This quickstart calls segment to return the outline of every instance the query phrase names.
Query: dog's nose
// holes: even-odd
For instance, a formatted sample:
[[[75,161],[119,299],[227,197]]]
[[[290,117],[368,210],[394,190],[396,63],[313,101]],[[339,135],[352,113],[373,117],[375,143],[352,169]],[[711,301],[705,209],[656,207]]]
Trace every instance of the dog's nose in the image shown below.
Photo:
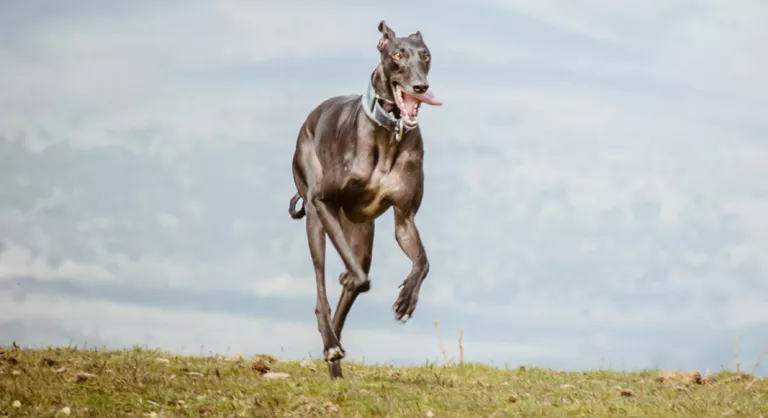
[[[418,85],[414,85],[413,88],[414,92],[418,94],[421,94],[426,93],[429,87],[429,85],[425,84],[422,84]]]

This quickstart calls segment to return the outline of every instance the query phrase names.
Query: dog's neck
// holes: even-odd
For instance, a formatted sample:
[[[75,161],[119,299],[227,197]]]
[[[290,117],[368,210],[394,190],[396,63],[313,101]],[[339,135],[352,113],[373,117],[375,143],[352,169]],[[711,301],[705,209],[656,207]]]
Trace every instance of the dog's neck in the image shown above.
[[[394,111],[396,107],[395,100],[389,84],[389,81],[384,72],[380,63],[375,69],[371,77],[371,83],[375,92],[378,97],[379,104],[386,112],[390,113]]]
[[[402,139],[405,133],[413,129],[413,126],[405,126],[402,120],[395,113],[396,105],[388,84],[380,65],[372,74],[369,84],[361,98],[361,103],[366,116],[378,126],[394,134],[394,138],[398,142]]]

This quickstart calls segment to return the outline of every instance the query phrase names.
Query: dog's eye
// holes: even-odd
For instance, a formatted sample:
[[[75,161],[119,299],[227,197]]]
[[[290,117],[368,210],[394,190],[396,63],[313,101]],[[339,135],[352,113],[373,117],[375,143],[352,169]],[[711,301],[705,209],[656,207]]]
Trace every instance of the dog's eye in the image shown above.
[[[424,54],[423,58],[424,62],[430,62],[430,55],[428,54]]]
[[[395,52],[392,56],[395,61],[402,59],[402,53],[398,52]]]

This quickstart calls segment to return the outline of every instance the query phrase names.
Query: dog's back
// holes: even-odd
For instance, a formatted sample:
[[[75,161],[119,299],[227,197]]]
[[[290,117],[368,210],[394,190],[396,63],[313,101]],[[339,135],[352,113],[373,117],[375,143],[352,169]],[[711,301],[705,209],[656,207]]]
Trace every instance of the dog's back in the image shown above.
[[[344,131],[352,127],[356,118],[357,114],[360,110],[360,101],[361,95],[342,95],[332,97],[323,101],[310,112],[307,119],[307,127],[313,139],[325,138],[327,135],[334,136],[345,133]]]

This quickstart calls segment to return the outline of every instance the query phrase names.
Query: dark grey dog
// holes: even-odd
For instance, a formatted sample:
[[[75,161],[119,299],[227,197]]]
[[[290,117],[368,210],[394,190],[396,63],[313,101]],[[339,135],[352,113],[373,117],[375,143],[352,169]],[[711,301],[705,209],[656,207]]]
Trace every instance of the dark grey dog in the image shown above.
[[[317,295],[316,315],[324,346],[324,358],[329,364],[331,378],[342,377],[340,361],[346,354],[340,343],[341,333],[347,314],[358,295],[371,289],[368,275],[371,264],[375,220],[390,207],[394,208],[395,232],[397,242],[412,262],[412,269],[401,286],[401,290],[393,308],[396,321],[406,322],[414,312],[422,283],[428,273],[429,263],[414,220],[421,203],[423,192],[423,144],[418,122],[419,104],[443,105],[429,91],[427,77],[431,63],[430,53],[419,31],[405,37],[396,37],[394,31],[381,20],[378,29],[382,36],[377,46],[382,60],[372,74],[368,87],[362,95],[338,96],[325,100],[309,114],[299,132],[293,160],[293,175],[298,192],[290,201],[289,213],[296,220],[306,215],[306,227],[310,252],[316,275]],[[325,284],[325,259],[326,233],[342,258],[347,269],[338,277],[343,289],[332,320]],[[302,208],[295,210],[298,199],[303,199]]]

